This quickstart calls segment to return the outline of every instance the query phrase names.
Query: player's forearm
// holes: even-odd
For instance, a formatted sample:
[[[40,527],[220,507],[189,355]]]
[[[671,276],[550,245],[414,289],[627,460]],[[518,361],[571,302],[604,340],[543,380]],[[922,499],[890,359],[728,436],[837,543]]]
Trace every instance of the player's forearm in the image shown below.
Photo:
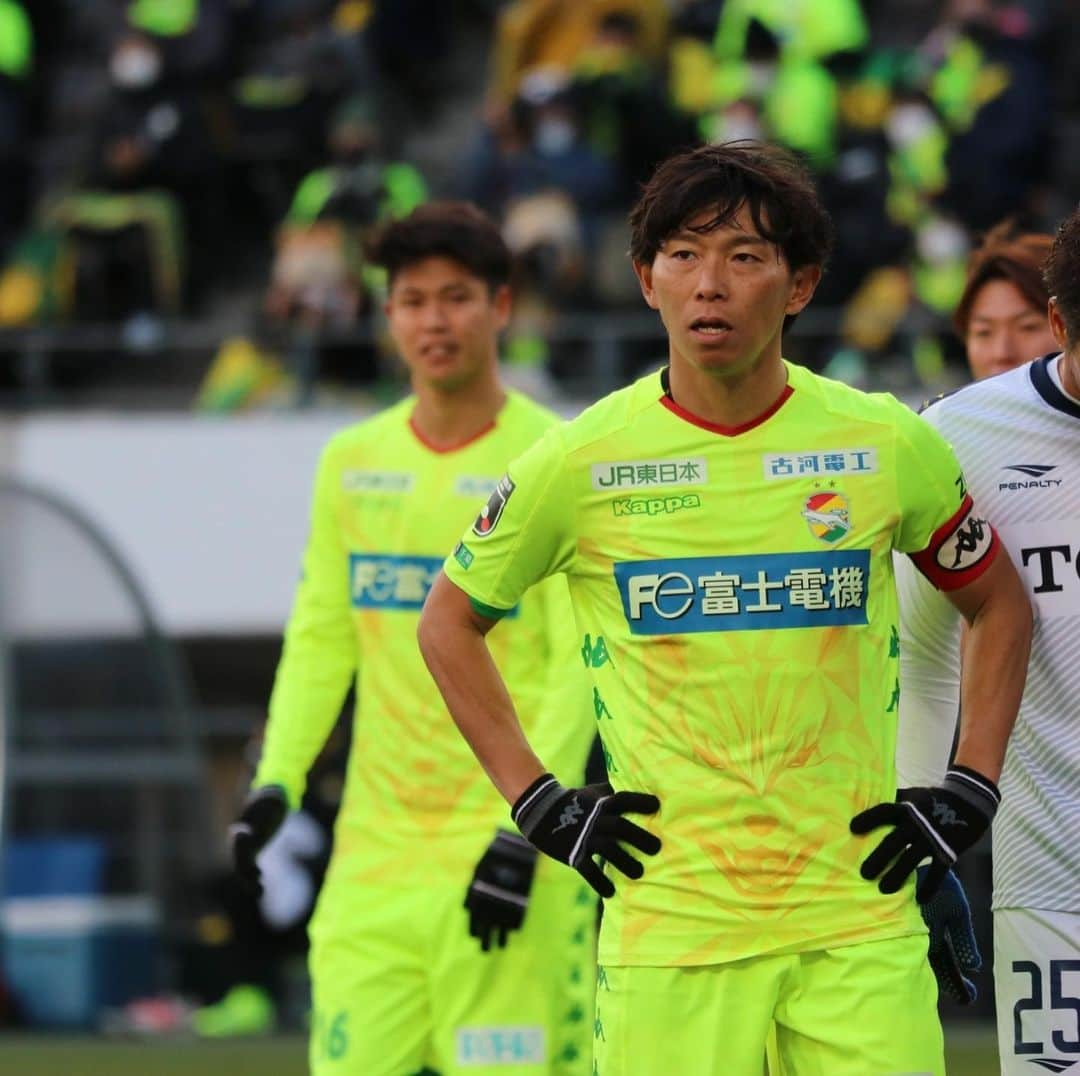
[[[1003,765],[1007,744],[1021,702],[1030,652],[1032,625],[1031,607],[1022,585],[1014,572],[1010,572],[1004,584],[995,588],[972,619],[964,642],[961,681],[961,719],[955,762],[971,768],[997,782]]]
[[[532,782],[547,771],[528,744],[516,714],[512,700],[490,654],[482,629],[462,608],[458,596],[467,603],[467,598],[441,576],[428,598],[419,626],[418,639],[422,655],[455,723],[492,781],[506,800],[512,804]]]
[[[275,784],[284,787],[291,809],[298,807],[303,794],[307,774],[334,726],[355,673],[356,657],[350,638],[321,639],[305,632],[290,631],[276,676],[270,703],[262,753],[253,784],[257,786]]]

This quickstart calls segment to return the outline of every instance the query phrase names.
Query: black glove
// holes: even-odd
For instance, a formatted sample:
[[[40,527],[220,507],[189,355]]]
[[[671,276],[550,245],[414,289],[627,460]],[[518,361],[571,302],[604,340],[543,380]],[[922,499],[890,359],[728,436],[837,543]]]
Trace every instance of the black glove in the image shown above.
[[[619,842],[625,843],[648,855],[655,855],[661,848],[660,839],[623,817],[627,812],[653,814],[660,809],[660,801],[651,794],[627,791],[614,792],[610,784],[604,783],[577,788],[565,788],[549,773],[532,782],[512,807],[511,817],[528,840],[545,854],[574,868],[602,898],[614,896],[615,888],[592,857],[601,856],[629,878],[638,879],[645,872],[642,864],[625,850]]]
[[[236,822],[230,826],[229,833],[233,863],[236,874],[244,885],[254,896],[259,897],[262,893],[261,875],[256,860],[259,853],[279,829],[288,811],[285,790],[276,784],[252,789]]]
[[[926,872],[919,877],[915,898],[921,903],[928,901],[938,889],[949,869],[959,856],[976,843],[989,827],[1000,801],[1000,793],[993,782],[967,767],[954,765],[947,773],[941,786],[899,789],[896,802],[879,804],[856,815],[850,822],[851,833],[863,835],[883,826],[894,826],[861,864],[861,877],[871,880],[881,875],[878,887],[882,893],[896,893],[923,860],[931,860]]]
[[[936,977],[940,991],[962,1005],[971,1005],[978,998],[976,985],[965,973],[975,974],[981,967],[981,958],[975,938],[969,903],[961,883],[950,869],[934,896],[919,907],[929,931],[929,961]],[[929,868],[921,866],[918,870],[920,879]]]
[[[464,905],[469,913],[469,933],[480,940],[482,950],[487,951],[494,945],[501,948],[506,946],[508,933],[521,927],[525,917],[536,864],[537,850],[521,837],[500,828],[478,863],[468,889]]]

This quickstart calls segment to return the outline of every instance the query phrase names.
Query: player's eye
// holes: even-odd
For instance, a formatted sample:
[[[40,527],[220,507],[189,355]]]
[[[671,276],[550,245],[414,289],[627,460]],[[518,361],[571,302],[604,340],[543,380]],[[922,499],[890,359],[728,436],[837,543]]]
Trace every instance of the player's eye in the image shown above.
[[[694,257],[694,252],[688,249],[681,248],[671,252],[669,256],[676,260],[683,261],[688,261]]]
[[[758,257],[748,252],[742,251],[736,253],[734,256],[734,260],[741,263],[746,264],[758,262],[761,260]]]

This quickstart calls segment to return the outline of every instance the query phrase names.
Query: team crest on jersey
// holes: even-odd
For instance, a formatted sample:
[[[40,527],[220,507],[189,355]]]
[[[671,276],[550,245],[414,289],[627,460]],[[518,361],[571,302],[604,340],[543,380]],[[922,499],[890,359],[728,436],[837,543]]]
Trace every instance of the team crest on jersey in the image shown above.
[[[836,543],[851,531],[850,507],[848,500],[843,494],[835,491],[826,491],[813,494],[806,499],[801,513],[814,537],[828,544]]]
[[[487,502],[481,510],[472,527],[473,534],[480,538],[486,537],[492,533],[496,527],[510,497],[515,488],[515,484],[508,475],[504,475],[499,481]]]

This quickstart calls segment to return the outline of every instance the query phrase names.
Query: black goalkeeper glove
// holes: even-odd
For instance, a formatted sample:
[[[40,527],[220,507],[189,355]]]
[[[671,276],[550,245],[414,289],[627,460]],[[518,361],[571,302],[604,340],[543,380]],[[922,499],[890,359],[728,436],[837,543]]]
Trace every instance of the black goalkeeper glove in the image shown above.
[[[929,931],[929,962],[937,980],[940,991],[962,1005],[971,1005],[977,999],[977,987],[967,974],[975,974],[981,967],[981,957],[976,943],[970,909],[963,887],[954,873],[949,870],[938,890],[920,909]],[[918,870],[920,878],[930,868],[921,866]]]
[[[527,840],[500,828],[477,865],[468,889],[464,905],[469,913],[469,934],[479,939],[483,951],[488,951],[493,946],[506,947],[508,933],[520,928],[524,921],[535,870],[537,851]]]
[[[643,865],[621,846],[625,843],[648,855],[655,855],[661,848],[660,839],[625,818],[626,813],[655,814],[661,806],[657,797],[646,793],[626,791],[615,792],[607,782],[578,788],[565,788],[549,773],[532,782],[512,807],[511,817],[526,838],[542,852],[576,870],[602,898],[614,896],[615,888],[594,860],[593,856],[600,856],[629,878],[639,879],[644,872]]]
[[[288,811],[285,790],[276,785],[267,785],[251,791],[236,822],[230,826],[229,833],[233,865],[238,878],[256,898],[262,895],[261,873],[257,864],[257,856],[278,830]]]
[[[861,812],[851,820],[850,828],[853,834],[863,835],[883,826],[894,826],[861,864],[861,876],[868,880],[881,877],[877,887],[884,894],[897,892],[921,862],[930,859],[927,871],[918,878],[915,898],[923,904],[931,898],[958,857],[974,845],[990,826],[1000,800],[1000,793],[993,782],[966,766],[952,766],[940,787],[920,787],[900,789],[895,802],[879,804]]]

